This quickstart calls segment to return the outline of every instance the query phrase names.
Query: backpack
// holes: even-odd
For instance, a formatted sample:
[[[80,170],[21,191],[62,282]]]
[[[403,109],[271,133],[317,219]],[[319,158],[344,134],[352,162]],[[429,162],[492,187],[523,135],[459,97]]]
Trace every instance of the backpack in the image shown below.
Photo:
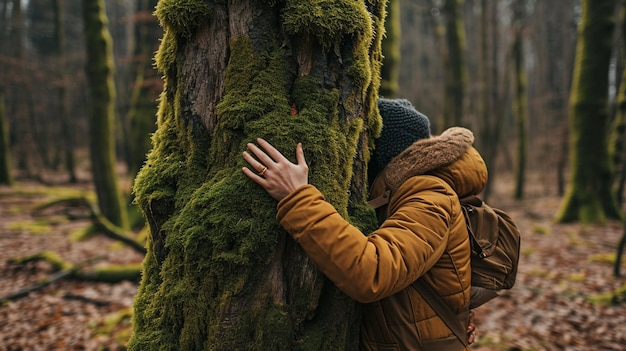
[[[473,195],[460,200],[470,241],[471,249],[470,259],[471,265],[471,292],[469,309],[473,309],[485,303],[498,296],[502,289],[511,289],[514,285],[518,268],[521,242],[521,234],[518,227],[507,213],[499,209],[490,206],[477,196]],[[458,317],[436,292],[433,288],[422,279],[418,279],[413,285],[465,347],[467,347],[467,341],[463,324],[458,322]],[[386,217],[386,206],[391,198],[393,192],[387,187],[382,195],[368,202],[373,207],[377,210],[378,219],[381,223]]]
[[[518,268],[521,242],[521,234],[518,227],[509,215],[501,209],[492,207],[477,196],[473,195],[459,200],[465,219],[471,247],[471,279],[472,291],[470,305],[471,310],[498,296],[502,289],[511,289],[514,285]],[[383,195],[368,202],[373,207],[377,210],[380,223],[386,218],[386,206],[393,193],[387,188]]]
[[[502,289],[511,289],[514,285],[517,273],[520,253],[521,239],[521,233],[513,220],[505,211],[490,206],[477,196],[473,195],[460,200],[465,219],[471,247],[471,253],[470,257],[472,274],[471,279],[472,291],[470,305],[470,309],[475,308],[496,297]]]

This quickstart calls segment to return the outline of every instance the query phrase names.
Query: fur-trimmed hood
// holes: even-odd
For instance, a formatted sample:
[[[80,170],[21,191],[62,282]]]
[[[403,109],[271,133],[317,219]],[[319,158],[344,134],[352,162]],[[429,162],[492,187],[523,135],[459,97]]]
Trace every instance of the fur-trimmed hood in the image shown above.
[[[395,190],[410,177],[427,174],[439,176],[450,184],[460,197],[480,193],[486,184],[487,180],[487,169],[484,161],[478,152],[472,146],[475,137],[470,130],[460,127],[453,127],[445,130],[442,134],[425,139],[418,140],[390,161],[384,172],[385,181],[388,187]]]

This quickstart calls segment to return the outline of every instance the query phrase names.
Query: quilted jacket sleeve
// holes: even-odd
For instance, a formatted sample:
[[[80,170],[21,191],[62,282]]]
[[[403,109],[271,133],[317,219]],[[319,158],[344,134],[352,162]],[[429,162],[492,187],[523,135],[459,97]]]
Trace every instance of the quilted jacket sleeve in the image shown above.
[[[402,290],[427,271],[438,261],[446,247],[449,233],[450,213],[453,199],[441,182],[432,177],[413,177],[406,182],[394,195],[390,203],[390,216],[379,229],[367,236],[343,219],[314,186],[307,185],[300,188],[282,200],[278,205],[277,221],[290,233],[327,277],[331,280],[346,294],[358,301],[366,303],[376,301]]]

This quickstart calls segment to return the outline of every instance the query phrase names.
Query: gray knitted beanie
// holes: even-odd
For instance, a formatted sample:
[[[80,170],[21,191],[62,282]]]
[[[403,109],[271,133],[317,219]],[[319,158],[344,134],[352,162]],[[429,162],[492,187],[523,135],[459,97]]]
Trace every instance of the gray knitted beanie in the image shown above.
[[[418,140],[429,138],[431,136],[429,119],[424,115],[417,111],[407,99],[388,99],[380,98],[378,101],[379,110],[382,117],[383,125],[380,136],[374,142],[374,149],[370,163],[368,172],[370,176],[370,182],[381,171],[382,171],[391,160],[394,157]]]

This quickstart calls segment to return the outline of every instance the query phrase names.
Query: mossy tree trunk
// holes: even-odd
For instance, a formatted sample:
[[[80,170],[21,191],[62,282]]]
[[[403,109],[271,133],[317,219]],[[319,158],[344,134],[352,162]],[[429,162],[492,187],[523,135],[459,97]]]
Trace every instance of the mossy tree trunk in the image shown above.
[[[623,194],[626,177],[626,149],[625,145],[626,139],[626,69],[623,69],[616,104],[616,116],[613,124],[610,147],[610,153],[616,172],[615,174],[618,181],[615,182],[616,195],[619,206],[623,205]],[[626,244],[626,218],[623,224],[622,235],[618,243],[616,251],[616,256],[614,264],[614,276],[618,277],[621,276],[621,269],[622,257]],[[622,0],[620,16],[621,18],[622,49],[626,52],[626,16],[626,0]]]
[[[514,63],[515,88],[514,107],[514,112],[517,136],[517,157],[515,175],[515,182],[514,199],[523,199],[524,193],[527,152],[527,122],[528,118],[527,113],[527,82],[524,64],[523,35],[525,18],[524,13],[525,1],[517,0],[514,5],[514,14],[515,28],[512,52]]]
[[[387,3],[387,14],[385,22],[385,36],[382,43],[383,63],[381,70],[381,83],[379,91],[380,95],[387,98],[393,98],[397,97],[399,88],[399,72],[401,56],[400,44],[401,42],[401,25],[400,0],[389,0]]]
[[[114,134],[114,113],[115,89],[113,79],[113,62],[111,38],[108,31],[104,0],[83,0],[83,18],[85,27],[87,52],[86,59],[86,72],[90,93],[90,150],[92,173],[100,210],[111,222],[123,228],[127,227],[127,216],[119,188],[116,170],[116,164]]]
[[[609,218],[622,218],[612,188],[613,181],[612,167],[609,156],[608,137],[608,72],[613,42],[615,22],[615,0],[583,0],[581,4],[581,19],[579,24],[576,57],[572,89],[570,95],[570,109],[569,113],[570,135],[570,179],[567,190],[556,218],[558,222],[580,221],[584,223],[602,222]]]
[[[443,11],[446,17],[446,29],[445,33],[447,49],[447,53],[445,57],[445,70],[444,74],[445,84],[445,90],[443,120],[443,128],[463,125],[463,118],[465,87],[467,79],[466,63],[465,56],[465,33],[463,17],[463,6],[464,0],[449,0],[444,3]]]
[[[615,118],[611,129],[610,150],[610,155],[614,170],[615,177],[614,188],[616,193],[616,197],[619,205],[623,204],[623,195],[626,178],[626,86],[626,69],[623,69],[617,97],[616,98],[616,109]],[[621,23],[622,54],[626,53],[626,0],[622,0],[621,3],[622,8],[620,13]]]
[[[127,159],[129,174],[135,174],[142,166],[151,147],[150,135],[155,131],[156,124],[157,98],[162,89],[162,81],[156,73],[153,63],[153,54],[158,47],[159,39],[162,35],[162,31],[153,13],[158,0],[140,0],[137,4],[137,10],[135,32],[134,69],[135,80],[130,101],[130,108],[128,117],[129,125],[127,145],[128,149]]]
[[[134,305],[133,334],[129,343],[129,350],[353,350],[357,348],[358,306],[329,283],[275,220],[276,202],[240,172],[246,143],[262,136],[294,160],[295,143],[302,141],[310,169],[310,182],[318,187],[341,214],[366,231],[375,227],[375,215],[365,204],[366,191],[365,166],[371,137],[380,131],[380,119],[376,106],[381,60],[380,44],[384,29],[385,1],[272,2],[247,0],[224,3],[200,0],[161,0],[156,12],[165,32],[155,61],[166,82],[161,97],[152,149],[134,184],[136,200],[149,222],[150,232],[142,279]]]
[[[13,185],[13,179],[11,173],[10,150],[8,136],[8,130],[6,120],[4,104],[4,96],[2,91],[0,87],[0,184],[9,185]]]

